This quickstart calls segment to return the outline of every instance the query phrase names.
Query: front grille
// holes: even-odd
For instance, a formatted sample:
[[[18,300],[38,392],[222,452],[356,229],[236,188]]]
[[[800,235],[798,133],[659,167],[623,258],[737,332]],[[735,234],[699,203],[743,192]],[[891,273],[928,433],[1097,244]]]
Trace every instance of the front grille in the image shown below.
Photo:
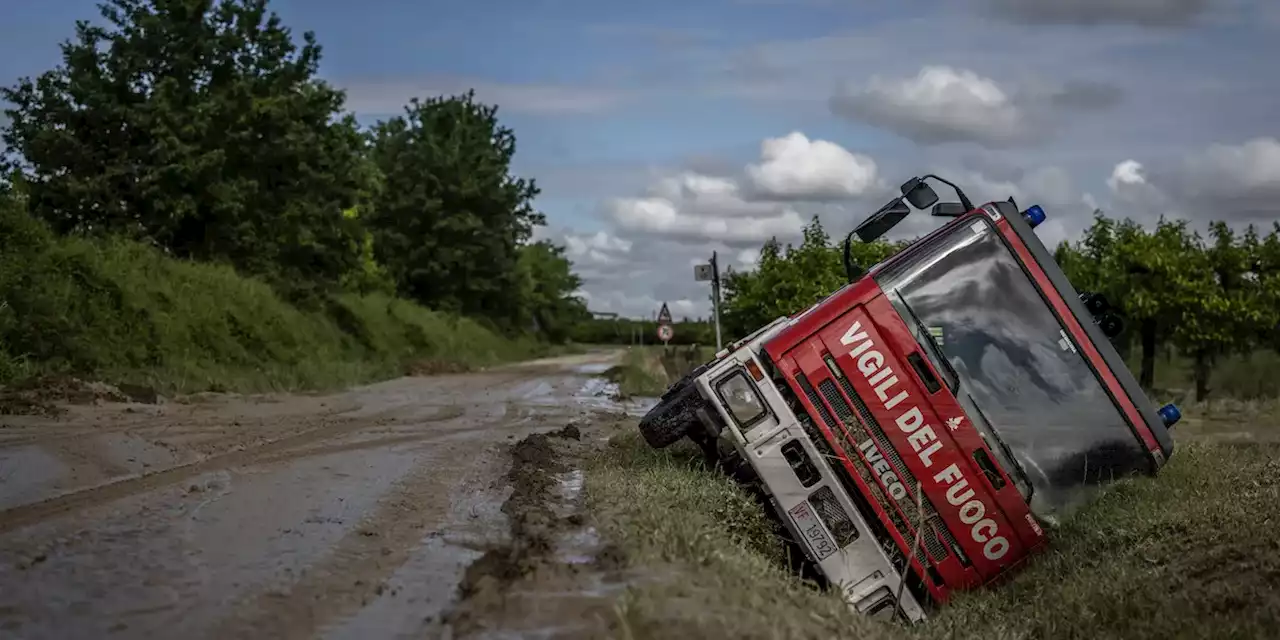
[[[853,499],[871,527],[895,570],[899,572],[907,572],[906,556],[892,539],[885,526],[876,515],[863,492],[848,473],[841,457],[838,456],[827,439],[817,428],[802,407],[796,405],[793,409],[806,433],[817,448],[821,456],[827,459],[837,478],[848,495]],[[834,428],[834,423],[829,412],[804,374],[797,374],[796,380],[801,389],[829,428]],[[873,492],[879,491],[878,485],[868,480],[867,484]]]
[[[811,494],[808,501],[835,539],[837,548],[843,548],[858,538],[858,531],[851,518],[837,499],[833,490],[828,486],[822,486]]]
[[[906,466],[897,450],[891,444],[879,423],[853,388],[848,379],[842,376],[839,383],[844,392],[854,404],[861,419],[862,431],[868,435],[902,481],[906,492],[906,498],[898,504],[902,512],[916,517],[915,479]],[[945,560],[949,555],[948,550],[953,551],[963,566],[970,566],[970,561],[928,497],[921,496],[925,527],[922,542],[935,563]],[[831,379],[825,379],[819,385],[823,393],[840,414],[849,430],[859,427],[845,399],[837,390]],[[911,526],[903,528],[900,516],[895,518],[895,523],[909,540],[914,538],[915,528]],[[894,509],[882,494],[878,496],[887,512],[899,516],[898,509]],[[860,474],[870,472],[861,457],[856,457]],[[835,366],[834,362],[828,359],[829,366]]]

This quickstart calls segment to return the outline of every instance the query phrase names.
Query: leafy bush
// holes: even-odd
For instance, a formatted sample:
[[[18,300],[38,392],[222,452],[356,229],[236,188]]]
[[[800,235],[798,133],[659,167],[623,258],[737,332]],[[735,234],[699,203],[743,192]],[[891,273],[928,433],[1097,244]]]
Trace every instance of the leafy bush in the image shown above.
[[[535,354],[533,342],[506,339],[470,320],[432,311],[385,294],[336,294],[318,311],[304,311],[289,303],[264,281],[239,275],[230,267],[173,259],[158,250],[133,241],[58,238],[11,203],[0,208],[0,383],[35,373],[93,374],[180,391],[215,388],[274,389],[335,386],[400,373],[420,362],[456,369]]]

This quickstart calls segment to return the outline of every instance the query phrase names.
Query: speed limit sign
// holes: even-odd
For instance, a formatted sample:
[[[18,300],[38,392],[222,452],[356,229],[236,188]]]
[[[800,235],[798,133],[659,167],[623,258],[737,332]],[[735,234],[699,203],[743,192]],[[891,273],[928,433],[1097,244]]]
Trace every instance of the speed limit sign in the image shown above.
[[[663,324],[658,326],[657,333],[658,338],[665,343],[671,340],[673,336],[673,329],[671,325]]]

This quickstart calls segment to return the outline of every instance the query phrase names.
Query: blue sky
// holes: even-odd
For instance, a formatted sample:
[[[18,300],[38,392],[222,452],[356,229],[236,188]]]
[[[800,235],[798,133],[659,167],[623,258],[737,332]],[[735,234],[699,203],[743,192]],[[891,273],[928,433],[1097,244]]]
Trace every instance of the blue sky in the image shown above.
[[[442,2],[275,0],[271,5],[296,32],[315,31],[325,50],[322,75],[348,90],[349,107],[366,122],[398,111],[408,98],[476,88],[480,99],[499,104],[503,120],[519,137],[515,172],[538,179],[544,191],[538,203],[551,222],[541,234],[567,245],[581,273],[592,308],[638,314],[669,300],[677,313],[705,313],[705,291],[691,279],[691,264],[714,249],[739,268],[749,268],[754,251],[770,234],[794,240],[803,221],[817,213],[835,235],[886,199],[889,189],[917,172],[945,172],[977,197],[1042,201],[1052,217],[1041,233],[1051,242],[1079,234],[1094,206],[1149,222],[1161,214],[1270,223],[1280,185],[1280,78],[1271,63],[1280,57],[1280,8],[1264,0],[698,0],[616,3],[565,0]],[[97,15],[91,0],[0,1],[0,83],[39,72],[58,62],[58,42],[71,35],[74,20]],[[928,228],[928,217],[905,226],[908,233]]]

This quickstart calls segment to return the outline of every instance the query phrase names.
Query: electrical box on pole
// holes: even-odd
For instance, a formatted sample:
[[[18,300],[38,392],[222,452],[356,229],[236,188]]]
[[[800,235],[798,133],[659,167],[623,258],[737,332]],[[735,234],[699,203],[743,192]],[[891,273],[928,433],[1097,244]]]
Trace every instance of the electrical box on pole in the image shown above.
[[[716,338],[716,348],[718,353],[722,348],[722,341],[720,319],[720,282],[717,253],[713,251],[710,263],[695,265],[694,269],[695,281],[711,281],[712,290],[713,314]]]

